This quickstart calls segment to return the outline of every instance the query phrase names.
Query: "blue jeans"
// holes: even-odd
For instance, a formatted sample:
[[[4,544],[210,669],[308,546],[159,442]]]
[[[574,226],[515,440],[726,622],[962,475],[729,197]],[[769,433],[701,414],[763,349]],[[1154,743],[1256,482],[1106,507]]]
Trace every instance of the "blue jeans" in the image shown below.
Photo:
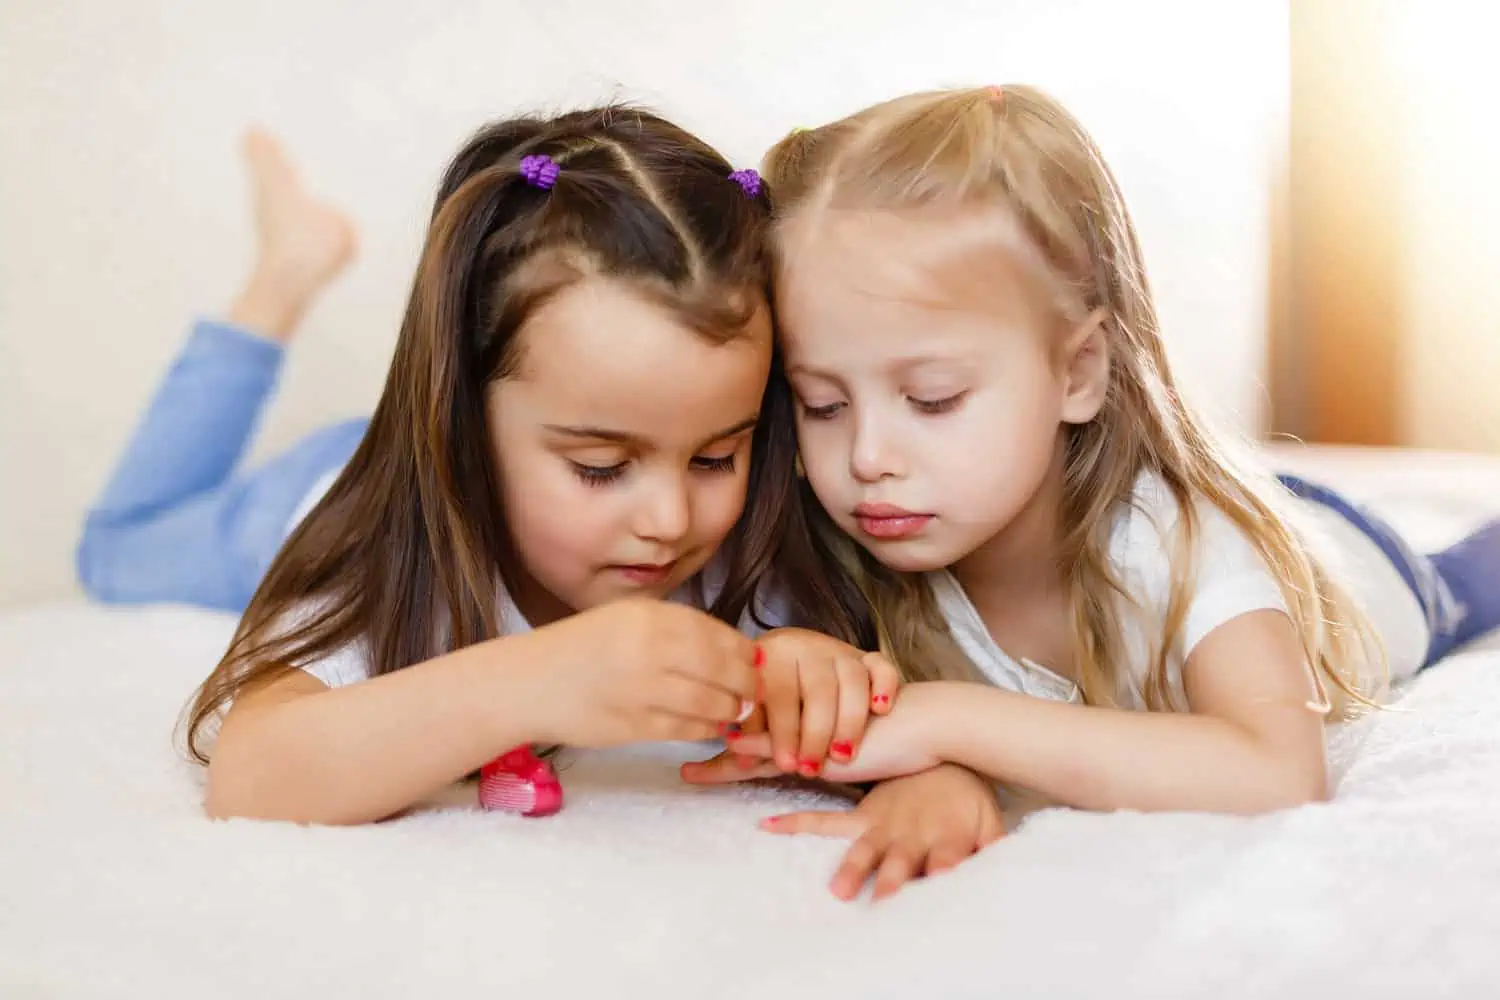
[[[367,419],[351,420],[320,429],[261,467],[236,471],[278,376],[285,353],[280,345],[230,325],[204,321],[196,323],[184,348],[165,377],[99,500],[88,514],[76,553],[77,574],[88,595],[107,603],[171,602],[242,612],[284,540],[291,517],[317,480],[346,463],[364,435]]]
[[[1365,507],[1355,504],[1329,488],[1294,476],[1282,475],[1279,480],[1295,495],[1333,510],[1369,537],[1392,563],[1421,606],[1428,627],[1429,643],[1420,670],[1431,666],[1457,648],[1500,627],[1500,519],[1488,522],[1448,549],[1429,555],[1416,553],[1393,527]]]

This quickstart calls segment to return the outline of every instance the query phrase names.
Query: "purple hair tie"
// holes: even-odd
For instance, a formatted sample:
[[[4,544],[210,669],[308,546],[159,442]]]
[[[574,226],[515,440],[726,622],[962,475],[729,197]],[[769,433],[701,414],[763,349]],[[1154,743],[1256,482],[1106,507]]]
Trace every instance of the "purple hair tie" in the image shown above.
[[[561,167],[550,157],[542,154],[524,156],[519,165],[520,173],[529,184],[543,190],[549,190],[554,186]]]
[[[729,179],[741,187],[746,197],[754,199],[759,196],[762,185],[761,177],[755,169],[746,169],[736,170],[728,175]]]

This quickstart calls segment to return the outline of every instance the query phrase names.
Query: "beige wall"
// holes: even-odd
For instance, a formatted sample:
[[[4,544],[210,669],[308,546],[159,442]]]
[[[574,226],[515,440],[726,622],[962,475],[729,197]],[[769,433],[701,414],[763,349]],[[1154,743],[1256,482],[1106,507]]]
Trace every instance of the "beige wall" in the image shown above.
[[[1492,44],[1500,31],[1500,10],[1485,4],[1440,0],[1434,3],[1394,6],[1391,28],[1392,62],[1402,83],[1403,162],[1406,186],[1400,203],[1400,227],[1405,249],[1404,351],[1407,363],[1402,440],[1422,447],[1500,452],[1500,219],[1500,130],[1496,127],[1500,66]]]
[[[1134,203],[1176,359],[1196,394],[1249,430],[1260,426],[1267,174],[1286,99],[1286,12],[1261,0],[1149,2],[777,0],[747,4],[596,0],[336,3],[331,0],[213,3],[183,0],[0,2],[0,527],[0,604],[71,595],[71,546],[82,515],[194,313],[217,310],[231,294],[251,252],[236,137],[254,119],[283,132],[315,186],[343,201],[363,226],[363,259],[309,320],[260,446],[263,453],[324,420],[368,409],[378,390],[437,173],[459,140],[486,117],[538,105],[567,105],[620,93],[656,104],[748,164],[783,131],[907,89],[949,84],[1025,79],[1055,90],[1091,125]]]

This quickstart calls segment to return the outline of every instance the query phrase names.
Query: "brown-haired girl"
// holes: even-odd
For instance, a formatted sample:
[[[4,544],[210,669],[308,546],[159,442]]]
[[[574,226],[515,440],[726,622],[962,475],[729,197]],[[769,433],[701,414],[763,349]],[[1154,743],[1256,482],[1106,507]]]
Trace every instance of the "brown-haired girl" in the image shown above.
[[[771,625],[818,624],[858,643],[861,630],[805,553],[780,542],[798,522],[789,395],[775,368],[763,241],[769,206],[754,171],[737,171],[704,142],[648,112],[610,106],[556,117],[520,117],[484,128],[461,149],[443,177],[387,383],[371,420],[322,431],[257,471],[230,475],[280,363],[280,346],[313,296],[348,260],[353,242],[343,218],[308,196],[273,142],[251,138],[263,258],[226,324],[201,324],[168,378],[84,532],[79,571],[93,594],[114,601],[175,600],[245,611],[228,652],[198,693],[187,721],[191,750],[208,765],[209,813],[352,823],[392,815],[484,765],[483,803],[541,814],[561,804],[557,780],[532,744],[604,745],[721,736],[759,700],[775,735],[796,734],[804,773],[817,773],[829,749],[846,760],[868,712],[889,706],[895,671],[828,636],[781,628],[757,645],[750,639]]]

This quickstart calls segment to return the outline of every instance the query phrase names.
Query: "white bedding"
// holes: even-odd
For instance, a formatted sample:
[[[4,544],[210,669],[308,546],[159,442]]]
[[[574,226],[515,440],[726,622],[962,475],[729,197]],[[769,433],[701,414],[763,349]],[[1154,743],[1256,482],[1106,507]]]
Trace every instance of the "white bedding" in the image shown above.
[[[695,790],[678,785],[672,763],[686,748],[583,758],[565,772],[568,806],[556,818],[534,821],[464,810],[433,811],[358,830],[203,819],[196,771],[174,754],[169,734],[187,693],[220,652],[231,627],[226,618],[181,610],[117,611],[68,604],[0,614],[0,997],[761,997],[1123,997],[1496,996],[1500,981],[1500,651],[1472,650],[1424,676],[1395,710],[1360,725],[1340,747],[1349,769],[1333,803],[1255,819],[1044,812],[954,874],[915,885],[885,904],[839,904],[824,889],[842,843],[759,833],[754,820],[789,805],[790,793]],[[1455,462],[1418,487],[1410,467],[1385,458],[1368,468],[1325,462],[1320,468],[1399,502],[1403,522],[1421,537],[1439,540],[1500,501],[1500,465]]]

